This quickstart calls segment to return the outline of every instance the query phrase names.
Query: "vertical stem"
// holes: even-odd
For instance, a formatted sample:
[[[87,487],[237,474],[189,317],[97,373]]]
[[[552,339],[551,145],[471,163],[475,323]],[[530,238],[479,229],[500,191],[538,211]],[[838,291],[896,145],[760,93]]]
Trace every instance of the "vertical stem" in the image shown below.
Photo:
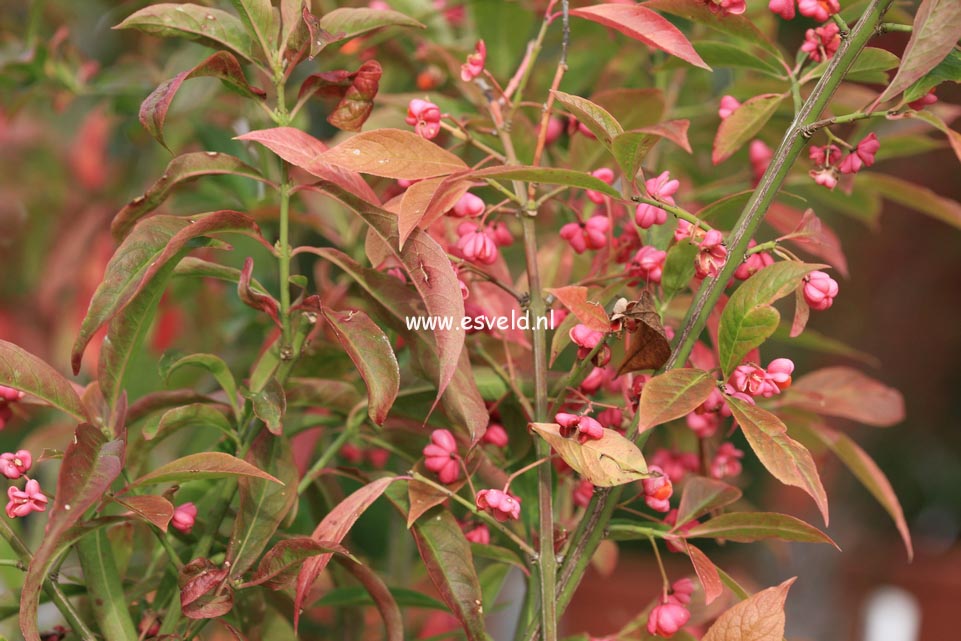
[[[280,279],[280,313],[282,329],[280,348],[280,359],[285,362],[293,359],[291,335],[290,308],[291,304],[290,293],[290,270],[291,250],[289,240],[289,218],[290,188],[288,167],[286,161],[282,161],[280,193],[280,222],[279,237],[277,249],[278,255]]]

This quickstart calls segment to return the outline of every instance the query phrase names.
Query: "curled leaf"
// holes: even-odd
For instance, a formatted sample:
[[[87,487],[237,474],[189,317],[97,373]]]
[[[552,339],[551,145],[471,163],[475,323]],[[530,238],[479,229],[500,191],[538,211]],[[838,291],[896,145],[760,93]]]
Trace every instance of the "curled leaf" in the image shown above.
[[[373,59],[363,63],[359,69],[352,73],[343,70],[313,74],[305,79],[299,91],[300,100],[307,95],[337,98],[339,101],[335,109],[327,117],[327,121],[337,128],[348,131],[359,131],[373,109],[373,102],[379,87],[379,82],[383,72],[380,64]]]

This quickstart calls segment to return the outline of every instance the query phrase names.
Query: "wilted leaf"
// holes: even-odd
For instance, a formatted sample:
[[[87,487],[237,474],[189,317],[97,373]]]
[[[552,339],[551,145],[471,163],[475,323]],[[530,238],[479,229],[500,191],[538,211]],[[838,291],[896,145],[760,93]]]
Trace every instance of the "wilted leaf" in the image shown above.
[[[87,420],[87,412],[79,396],[69,381],[45,362],[18,346],[4,340],[0,340],[0,384],[22,391],[43,401],[48,404],[61,410],[80,421]]]
[[[809,451],[802,445],[788,436],[786,426],[778,417],[763,409],[729,396],[726,401],[749,443],[761,462],[770,473],[784,484],[798,487],[810,495],[817,505],[826,524],[828,523],[828,500],[813,459]]]
[[[346,312],[339,312],[325,308],[321,310],[338,340],[359,371],[368,388],[368,414],[375,424],[382,425],[399,391],[400,379],[399,365],[389,340],[382,330],[362,311],[354,310]]]
[[[714,164],[719,164],[732,155],[759,132],[774,114],[785,94],[760,94],[745,101],[727,118],[722,121],[718,128],[713,145],[712,160]]]
[[[141,104],[139,119],[144,128],[161,144],[166,147],[163,131],[165,119],[170,105],[185,80],[200,77],[214,77],[222,81],[229,89],[246,97],[261,99],[266,95],[263,90],[250,86],[239,63],[233,55],[227,52],[217,52],[190,70],[182,72],[158,86]]]
[[[778,586],[766,589],[737,604],[722,614],[711,627],[701,641],[744,641],[748,639],[752,641],[783,641],[785,621],[784,606],[788,591],[796,579],[792,578]]]
[[[348,550],[340,545],[332,542],[318,541],[308,537],[296,537],[280,541],[264,555],[250,581],[245,583],[240,587],[244,588],[261,585],[273,590],[282,589],[295,578],[302,564],[308,559],[323,554],[338,554],[349,556]]]
[[[729,375],[749,351],[761,345],[777,328],[780,318],[779,312],[771,306],[773,302],[793,292],[806,274],[825,266],[791,261],[781,261],[760,270],[739,286],[730,298],[721,314],[718,332],[718,348],[720,364],[725,377]]]
[[[299,101],[306,96],[314,96],[339,99],[338,105],[327,117],[327,121],[337,128],[348,131],[359,131],[373,109],[373,101],[377,94],[382,73],[381,65],[376,60],[368,60],[355,72],[351,73],[343,70],[313,74],[307,77],[301,85],[298,96]]]
[[[685,482],[678,508],[676,522],[680,527],[692,520],[697,519],[711,511],[730,505],[741,498],[742,494],[740,489],[718,480],[699,476],[692,476]]]
[[[181,483],[190,481],[234,476],[260,478],[280,484],[280,480],[244,461],[228,454],[220,452],[205,452],[186,456],[161,466],[131,483],[130,487],[166,483]]]
[[[302,19],[307,31],[307,38],[309,41],[309,59],[312,60],[328,45],[342,40],[347,36],[343,33],[331,33],[321,26],[320,19],[315,16],[309,9],[309,3],[302,3]]]
[[[825,543],[838,547],[825,533],[799,519],[784,514],[761,512],[734,512],[717,516],[683,533],[686,538],[711,538],[746,543],[768,539],[776,539],[786,541],[814,543]]]
[[[639,300],[628,303],[624,311],[620,312],[613,320],[621,319],[627,331],[624,362],[618,367],[617,375],[640,370],[656,370],[661,368],[670,357],[671,349],[660,316],[655,307],[651,294],[646,290],[641,292]]]
[[[258,293],[251,285],[254,263],[252,257],[247,257],[244,262],[244,266],[240,274],[237,289],[238,298],[246,305],[251,308],[266,313],[273,321],[275,325],[280,326],[281,322],[279,316],[281,304],[269,294]]]
[[[263,430],[254,441],[245,459],[250,464],[266,472],[275,474],[283,485],[256,478],[241,477],[238,481],[240,502],[231,537],[228,544],[226,558],[231,563],[229,571],[231,578],[240,577],[254,564],[280,524],[293,507],[297,499],[298,472],[290,446],[286,438],[274,436]]]
[[[602,4],[571,10],[570,15],[587,19],[616,30],[655,49],[661,50],[684,60],[695,66],[710,70],[709,66],[702,60],[684,34],[667,20],[647,7],[640,5],[610,4]]]
[[[453,515],[448,511],[438,507],[415,524],[412,530],[419,552],[431,581],[443,600],[461,622],[468,641],[487,641],[482,608],[482,594],[472,558],[470,546]]]
[[[203,619],[216,618],[229,613],[233,606],[233,587],[228,583],[228,570],[215,565],[207,558],[198,558],[181,568],[178,578],[181,606],[184,616],[193,619]]]
[[[875,102],[877,104],[896,96],[930,71],[949,55],[961,37],[961,4],[954,0],[922,0],[916,13],[910,38],[903,54],[901,64],[895,76]]]
[[[611,487],[650,477],[643,455],[634,443],[613,430],[605,429],[602,439],[591,439],[580,445],[576,439],[562,437],[559,425],[552,423],[531,423],[530,428],[547,441],[551,446],[571,468],[594,485],[600,487]]]
[[[207,175],[234,175],[259,181],[269,183],[257,170],[235,157],[228,154],[208,151],[187,153],[176,157],[167,165],[160,179],[150,186],[146,191],[123,207],[114,218],[111,224],[111,232],[116,240],[121,241],[138,221],[165,201],[175,187]]]
[[[253,42],[238,18],[224,11],[189,3],[161,3],[148,6],[136,12],[114,27],[114,29],[125,29],[130,28],[164,37],[180,37],[200,41],[207,46],[230,50],[254,63],[259,57],[254,51]]]
[[[686,415],[702,404],[716,387],[716,380],[707,372],[696,369],[681,368],[668,371],[658,375],[646,382],[642,390],[639,408],[640,417],[638,431],[642,432],[653,427]]]
[[[20,600],[20,626],[26,641],[40,641],[37,625],[37,612],[42,584],[59,556],[66,551],[63,541],[72,527],[78,523],[89,508],[101,501],[115,479],[119,476],[123,466],[124,452],[124,442],[120,439],[108,441],[106,436],[98,429],[88,424],[81,424],[77,428],[73,442],[67,448],[57,481],[56,493],[41,543],[35,552],[25,575]]]
[[[593,330],[606,333],[610,331],[610,322],[607,313],[602,305],[596,302],[588,301],[588,288],[580,286],[567,286],[545,290],[561,302],[577,319],[581,323]]]
[[[879,427],[887,427],[901,422],[905,417],[904,401],[900,392],[852,368],[840,366],[817,370],[797,379],[779,401],[783,405],[809,410],[819,414],[844,418]]]
[[[382,477],[361,487],[342,501],[329,512],[314,530],[311,536],[314,540],[340,544],[356,521],[376,499],[380,497],[389,484],[403,477]],[[327,553],[308,559],[301,567],[298,574],[296,593],[294,604],[294,620],[295,630],[298,626],[300,615],[311,588],[319,575],[330,561],[333,553]]]
[[[274,378],[270,378],[265,386],[251,397],[252,408],[255,415],[264,423],[268,430],[276,436],[280,436],[283,432],[283,419],[286,412],[286,398],[283,386]]]

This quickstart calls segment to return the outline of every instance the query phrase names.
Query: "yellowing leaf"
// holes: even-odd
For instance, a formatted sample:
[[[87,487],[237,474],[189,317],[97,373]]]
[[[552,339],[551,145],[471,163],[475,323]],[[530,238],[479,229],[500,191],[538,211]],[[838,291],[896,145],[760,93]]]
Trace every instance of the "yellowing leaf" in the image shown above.
[[[798,379],[781,399],[782,405],[809,410],[822,415],[846,418],[870,425],[885,427],[893,425],[903,420],[905,415],[904,400],[900,392],[850,367],[832,367],[817,370]]]
[[[565,462],[579,474],[597,487],[611,487],[650,477],[643,455],[634,443],[612,430],[605,429],[602,439],[590,440],[581,445],[575,438],[565,438],[560,433],[560,426],[554,423],[533,423],[529,426],[549,443]]]
[[[640,401],[639,410],[640,414],[639,431],[643,431],[683,416],[692,411],[707,399],[715,387],[715,379],[708,373],[697,369],[683,368],[668,371],[653,378],[644,385]]]
[[[783,641],[785,619],[784,606],[788,592],[796,577],[788,580],[776,587],[766,589],[737,604],[722,614],[703,637],[701,641]]]
[[[719,164],[732,155],[759,132],[773,115],[785,94],[762,94],[751,98],[741,105],[727,118],[723,120],[718,128],[713,147],[712,160],[714,164]]]

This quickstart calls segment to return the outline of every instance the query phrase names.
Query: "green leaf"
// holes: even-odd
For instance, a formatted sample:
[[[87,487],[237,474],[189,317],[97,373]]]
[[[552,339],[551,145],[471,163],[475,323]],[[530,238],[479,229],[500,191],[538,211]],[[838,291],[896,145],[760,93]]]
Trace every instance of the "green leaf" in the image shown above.
[[[720,363],[725,379],[739,365],[746,354],[759,345],[776,330],[780,319],[780,313],[770,304],[792,292],[801,284],[801,279],[808,273],[825,266],[791,261],[780,261],[757,272],[735,290],[721,314],[718,332],[718,348]]]
[[[116,240],[122,241],[139,220],[162,204],[168,197],[174,188],[203,176],[214,175],[234,175],[259,181],[270,184],[257,170],[235,157],[224,153],[207,151],[186,153],[172,159],[165,169],[160,179],[151,185],[142,195],[135,198],[121,209],[114,218],[111,224],[111,232]]]
[[[214,478],[235,477],[248,477],[264,479],[282,485],[280,480],[244,461],[228,454],[220,452],[204,452],[183,457],[161,466],[131,483],[130,487],[167,483],[177,483]]]
[[[699,476],[694,476],[685,482],[678,508],[676,523],[681,526],[712,511],[729,505],[740,499],[742,495],[741,490],[733,486],[718,480]]]
[[[362,8],[339,7],[321,17],[319,23],[321,28],[340,37],[339,39],[349,39],[385,27],[394,26],[424,29],[425,25],[397,11]]]
[[[946,58],[961,38],[961,4],[954,0],[922,0],[915,16],[911,35],[903,55],[901,64],[896,75],[874,103],[878,104],[898,95],[924,76]]]
[[[884,72],[897,67],[901,60],[894,54],[884,49],[869,47],[865,47],[860,53],[845,76],[845,80],[858,82],[879,81],[883,83],[887,81],[887,76]],[[805,74],[806,77],[819,78],[823,75],[828,65],[828,60],[821,63]]]
[[[788,580],[776,587],[766,589],[735,605],[720,616],[703,637],[701,641],[741,641],[748,639],[755,641],[782,641],[784,635],[785,619],[784,606],[788,591],[797,577]]]
[[[707,372],[696,369],[681,368],[668,371],[654,377],[644,384],[638,410],[640,414],[638,431],[642,432],[656,426],[686,415],[703,403],[716,387],[716,379]]]
[[[777,513],[757,512],[734,512],[717,516],[704,523],[698,525],[684,533],[685,538],[711,538],[746,543],[769,539],[797,542],[824,543],[838,547],[826,534],[805,522],[792,516]]]
[[[957,228],[961,228],[961,205],[956,201],[939,195],[927,188],[891,175],[868,174],[859,178],[861,187],[880,195],[885,199],[899,204],[905,207],[927,215],[935,219]]]
[[[951,147],[960,162],[961,160],[961,133],[949,127],[946,122],[936,115],[926,110],[918,112],[908,112],[910,116],[927,122],[943,133],[946,137]],[[929,144],[933,142],[930,139],[924,138],[910,140],[912,148],[917,149],[924,149],[925,142]],[[884,146],[888,148],[892,145],[888,144]]]
[[[828,523],[828,499],[811,454],[805,447],[788,436],[786,426],[778,417],[763,409],[731,396],[727,396],[726,401],[748,442],[760,461],[771,474],[784,484],[800,488],[812,497],[819,509],[826,524]]]
[[[368,414],[375,424],[382,425],[399,391],[400,379],[400,372],[398,363],[389,339],[380,328],[362,311],[339,312],[325,308],[321,311],[338,340],[359,371],[368,388]]]
[[[194,366],[207,370],[217,381],[221,388],[227,395],[228,402],[234,410],[236,418],[240,416],[240,409],[238,403],[238,389],[234,377],[225,361],[218,356],[212,354],[198,353],[181,357],[169,362],[162,359],[161,366],[161,375],[167,382],[173,373],[183,367]]]
[[[718,128],[714,141],[712,155],[712,162],[716,165],[727,159],[757,134],[774,114],[786,94],[773,94],[769,93],[755,96],[745,101],[727,118],[722,121]]]
[[[343,608],[372,606],[373,602],[369,594],[362,587],[356,586],[334,588],[326,593],[313,605],[319,607]],[[390,590],[398,604],[403,607],[447,611],[447,605],[419,591],[397,587],[391,587]]]
[[[774,60],[751,53],[742,46],[732,43],[716,41],[701,41],[694,44],[695,49],[705,62],[713,68],[740,68],[753,70],[774,78],[786,79],[787,71]]]
[[[167,147],[164,137],[163,128],[169,107],[185,80],[200,77],[214,77],[220,80],[226,87],[243,96],[250,98],[261,99],[266,95],[263,90],[249,85],[240,64],[233,55],[227,52],[217,52],[190,70],[182,72],[158,86],[140,105],[139,120],[146,130],[163,146]]]
[[[226,406],[203,403],[194,403],[179,407],[176,407],[166,411],[154,421],[147,421],[142,430],[144,439],[148,441],[158,441],[185,427],[197,428],[202,427],[211,427],[231,437],[236,438],[233,426],[227,415],[227,410]]]
[[[483,597],[471,553],[471,547],[450,511],[437,507],[414,525],[412,531],[420,554],[432,583],[453,614],[460,620],[468,641],[487,641],[482,609]]]
[[[4,340],[0,340],[0,385],[8,386],[31,395],[81,421],[87,420],[87,412],[79,396],[70,382],[48,364],[20,347]]]
[[[241,280],[241,270],[198,258],[188,256],[179,261],[173,273],[174,277],[185,277],[212,278],[236,284]],[[255,279],[251,279],[250,288],[253,292],[263,295],[268,295],[269,291]]]
[[[783,396],[778,399],[780,405],[808,410],[822,415],[840,417],[879,427],[888,427],[903,421],[905,416],[904,399],[900,392],[852,368],[839,366],[816,370],[796,380]]]
[[[124,443],[121,439],[110,440],[98,429],[88,424],[82,424],[77,427],[73,442],[67,447],[58,477],[55,498],[41,543],[33,556],[24,579],[21,595],[20,625],[26,641],[40,641],[37,625],[37,612],[42,585],[56,561],[67,549],[67,544],[73,537],[67,534],[81,519],[88,509],[100,502],[122,470],[124,454]]]
[[[239,587],[243,588],[261,585],[274,590],[282,589],[295,578],[302,564],[310,558],[324,554],[339,554],[351,556],[347,549],[336,543],[317,541],[311,538],[300,536],[280,541],[264,555],[255,572],[249,581]]]
[[[910,103],[924,96],[932,89],[946,82],[961,83],[961,52],[953,48],[948,55],[930,71],[905,90],[904,95],[904,101]]]
[[[631,131],[619,134],[614,137],[610,144],[611,152],[619,166],[624,176],[633,179],[641,168],[645,157],[661,138],[656,135],[642,131]]]
[[[109,262],[102,282],[95,291],[73,347],[71,360],[75,373],[79,371],[83,351],[95,332],[150,283],[152,277],[167,266],[182,251],[197,243],[197,239],[208,235],[224,233],[244,233],[262,241],[258,225],[249,217],[236,211],[225,210],[191,217],[157,216],[141,221],[124,240]]]
[[[669,300],[688,287],[695,274],[695,258],[699,250],[696,245],[686,242],[680,242],[673,245],[668,249],[662,276],[662,286],[664,299]]]
[[[276,47],[275,41],[279,27],[270,0],[231,0],[231,2],[254,41],[260,44],[265,59],[270,59]]]
[[[230,50],[251,62],[257,61],[261,57],[255,54],[253,43],[242,22],[236,17],[224,11],[189,3],[161,3],[149,6],[136,12],[117,25],[113,29],[135,29],[143,32],[165,37],[176,37],[198,40],[203,44],[210,47]]]
[[[909,562],[913,559],[913,547],[910,533],[900,504],[893,488],[883,472],[867,453],[845,434],[819,423],[799,426],[806,432],[829,448],[848,468],[892,518],[904,543]]]
[[[239,496],[239,506],[225,557],[230,563],[230,578],[240,578],[256,561],[281,523],[297,502],[298,472],[290,446],[286,438],[274,436],[263,430],[254,441],[244,460],[256,468],[275,475],[284,485],[257,478],[242,477],[238,480]]]
[[[517,554],[511,550],[497,545],[478,543],[471,543],[470,545],[473,558],[480,558],[515,567],[519,569],[526,575],[530,574],[528,568]]]
[[[634,443],[613,430],[605,429],[602,438],[588,440],[582,444],[573,438],[567,438],[561,435],[559,425],[552,423],[531,423],[530,428],[545,440],[560,455],[562,459],[580,475],[597,487],[611,487],[650,477],[643,455]]]
[[[584,125],[603,143],[610,148],[615,138],[624,133],[624,129],[614,117],[602,107],[584,98],[556,90],[552,92],[557,102],[564,106],[569,113],[576,117],[578,121]]]
[[[264,423],[270,432],[277,436],[281,435],[283,431],[283,419],[286,412],[287,403],[284,388],[276,378],[270,378],[264,387],[250,398],[254,414]]]

